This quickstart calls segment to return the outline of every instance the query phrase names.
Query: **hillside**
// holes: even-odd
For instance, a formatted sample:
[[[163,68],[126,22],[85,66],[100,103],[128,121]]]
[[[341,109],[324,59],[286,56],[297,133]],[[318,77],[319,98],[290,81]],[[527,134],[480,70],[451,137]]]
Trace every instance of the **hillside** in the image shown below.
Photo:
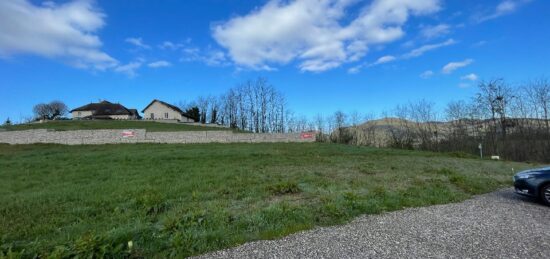
[[[150,132],[169,131],[188,131],[231,130],[227,128],[214,125],[210,126],[206,126],[198,124],[168,123],[149,121],[136,121],[114,120],[61,120],[59,121],[49,121],[41,123],[36,123],[20,124],[8,126],[1,126],[0,129],[11,131],[16,130],[43,129],[47,129],[60,131],[75,130],[107,129],[145,129]]]
[[[0,257],[8,251],[20,253],[25,257],[55,258],[92,257],[125,258],[149,258],[182,257],[234,246],[247,241],[274,238],[317,226],[340,224],[364,213],[378,213],[406,208],[461,201],[477,194],[489,192],[510,185],[513,172],[531,166],[523,163],[501,162],[459,158],[437,153],[370,148],[345,145],[313,143],[305,144],[278,144],[199,144],[177,145],[131,144],[86,146],[40,145],[0,145]]]
[[[487,133],[494,128],[495,123],[491,120],[473,120],[465,119],[457,121],[444,121],[418,122],[397,118],[383,118],[381,119],[371,120],[354,127],[344,128],[353,134],[359,134],[359,137],[369,142],[371,146],[383,147],[387,147],[393,138],[408,134],[414,135],[418,135],[419,131],[423,131],[427,132],[439,140],[447,139],[450,134],[459,127],[462,131],[460,132],[470,136],[478,136]],[[520,129],[519,124],[524,128],[541,129],[546,121],[538,119],[527,119],[509,118],[505,121],[507,133],[515,133]],[[497,125],[497,131],[500,131],[500,125]]]

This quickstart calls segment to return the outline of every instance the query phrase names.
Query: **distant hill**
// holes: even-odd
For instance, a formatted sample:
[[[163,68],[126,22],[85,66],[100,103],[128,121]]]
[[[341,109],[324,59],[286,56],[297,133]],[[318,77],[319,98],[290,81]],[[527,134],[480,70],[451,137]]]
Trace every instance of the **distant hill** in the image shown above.
[[[444,122],[440,121],[422,122],[415,122],[408,120],[397,118],[388,117],[379,119],[367,121],[354,127],[349,127],[343,128],[349,133],[358,135],[359,138],[371,145],[381,147],[386,147],[390,143],[392,139],[402,137],[406,134],[417,134],[422,131],[429,133],[440,140],[447,138],[459,125],[464,133],[471,136],[480,133],[484,133],[493,128],[494,123],[491,119],[479,120],[464,119]],[[505,121],[507,132],[512,133],[518,129],[518,125],[524,125],[528,127],[539,128],[546,126],[546,121],[539,119],[524,119],[510,118]],[[497,131],[502,130],[499,124]]]

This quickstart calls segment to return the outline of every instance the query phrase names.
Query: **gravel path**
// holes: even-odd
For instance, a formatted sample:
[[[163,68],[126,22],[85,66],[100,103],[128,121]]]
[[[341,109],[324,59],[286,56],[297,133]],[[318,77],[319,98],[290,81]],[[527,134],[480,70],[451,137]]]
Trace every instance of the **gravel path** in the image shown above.
[[[510,188],[489,194],[479,196],[461,203],[410,209],[379,215],[362,216],[348,224],[340,226],[314,229],[291,235],[279,240],[251,242],[234,248],[201,256],[205,258],[550,258],[550,208],[536,203],[529,199],[515,195]]]

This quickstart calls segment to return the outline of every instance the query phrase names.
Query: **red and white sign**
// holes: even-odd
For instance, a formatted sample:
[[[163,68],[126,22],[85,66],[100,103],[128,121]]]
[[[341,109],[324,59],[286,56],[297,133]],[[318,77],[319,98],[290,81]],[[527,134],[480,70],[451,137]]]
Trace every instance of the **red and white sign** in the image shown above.
[[[302,138],[300,139],[310,139],[314,138],[314,133],[312,132],[303,132],[300,137]]]
[[[122,133],[122,137],[125,138],[135,137],[136,135],[137,134],[133,131],[123,131]]]

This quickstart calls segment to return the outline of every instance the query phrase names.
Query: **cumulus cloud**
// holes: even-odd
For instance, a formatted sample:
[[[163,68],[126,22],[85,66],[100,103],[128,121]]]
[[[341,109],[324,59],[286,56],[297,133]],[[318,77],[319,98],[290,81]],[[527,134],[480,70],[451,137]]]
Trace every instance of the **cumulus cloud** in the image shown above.
[[[403,26],[411,16],[417,16],[431,14],[437,12],[440,8],[439,0],[375,0],[364,6],[357,16],[350,21],[348,16],[350,7],[358,2],[353,0],[296,0],[292,1],[270,0],[268,3],[246,15],[237,17],[213,27],[212,32],[214,38],[220,45],[228,50],[229,56],[237,65],[254,69],[270,69],[272,65],[281,64],[286,64],[293,61],[299,61],[298,67],[303,71],[319,72],[338,67],[344,63],[356,61],[364,57],[371,45],[388,43],[397,40],[404,35]]]
[[[167,61],[162,60],[160,61],[152,62],[148,64],[148,67],[155,68],[170,67],[172,65],[171,63]]]
[[[449,74],[456,70],[460,68],[465,67],[473,63],[475,61],[472,59],[466,59],[466,60],[458,62],[451,62],[444,66],[442,70],[443,73],[448,74]]]
[[[148,45],[144,43],[142,38],[135,38],[129,37],[131,38],[126,38],[125,41],[126,42],[135,46],[139,48],[148,49],[152,48]]]
[[[452,45],[456,44],[456,40],[450,39],[444,42],[433,44],[428,44],[412,50],[404,55],[402,56],[405,58],[411,58],[418,57],[429,51],[435,50],[443,47]]]
[[[513,13],[523,5],[528,3],[532,1],[530,0],[503,0],[495,7],[493,11],[488,14],[482,15],[476,18],[478,22],[483,22],[497,18],[506,15]]]
[[[472,73],[461,77],[461,81],[462,80],[477,81],[478,80],[478,76],[476,74]]]
[[[425,71],[422,73],[420,75],[421,78],[426,79],[430,78],[436,74],[431,70],[426,70],[428,71]]]
[[[422,27],[420,32],[421,36],[427,39],[431,39],[440,37],[449,33],[450,33],[451,26],[447,24],[438,24],[440,25],[430,26],[424,26]]]
[[[103,70],[117,65],[117,60],[100,50],[102,43],[96,32],[105,25],[104,19],[105,15],[95,7],[92,1],[80,0],[57,5],[51,1],[38,7],[27,0],[2,0],[0,4],[0,57],[7,57],[19,54],[31,54],[54,59],[58,59],[77,67]]]

